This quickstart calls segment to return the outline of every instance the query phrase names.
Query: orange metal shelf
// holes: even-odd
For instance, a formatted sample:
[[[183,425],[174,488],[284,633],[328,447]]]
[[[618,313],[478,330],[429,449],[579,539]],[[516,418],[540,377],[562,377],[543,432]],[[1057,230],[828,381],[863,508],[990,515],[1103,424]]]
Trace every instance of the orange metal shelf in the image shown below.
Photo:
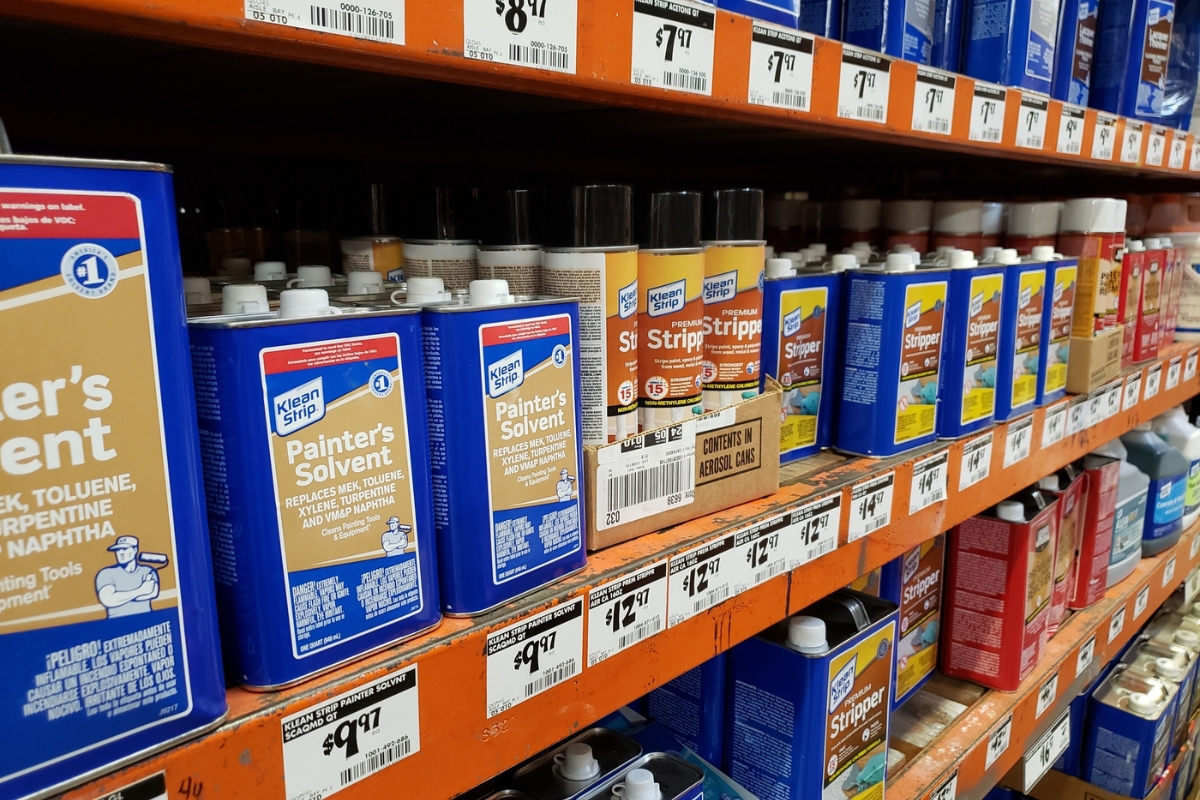
[[[849,582],[1123,432],[1200,392],[1195,366],[1200,346],[1176,344],[1157,362],[1131,371],[1123,381],[1142,381],[1135,404],[1091,425],[1088,412],[1105,408],[1106,394],[1071,398],[1034,413],[1030,456],[1004,468],[1007,425],[995,425],[989,477],[958,492],[964,442],[940,443],[892,460],[845,459],[825,454],[786,470],[795,480],[773,495],[593,554],[584,572],[483,618],[447,620],[434,632],[306,684],[269,695],[229,689],[230,718],[219,730],[68,793],[68,798],[96,797],[163,770],[172,793],[200,785],[220,797],[282,796],[283,771],[281,719],[412,663],[419,665],[420,751],[341,791],[338,796],[372,798],[403,785],[405,798],[446,798],[475,786]],[[488,633],[550,607],[582,597],[595,586],[702,543],[829,495],[841,495],[843,511],[835,550],[770,579],[577,673],[574,677],[489,719],[485,711],[486,676],[485,641]],[[855,484],[890,471],[896,472],[891,524],[849,543],[849,496]],[[948,498],[913,514],[908,514],[913,463],[943,451],[948,451]],[[1064,424],[1074,412],[1085,427],[1052,444],[1042,443],[1046,417],[1062,410]],[[1076,615],[1050,648],[1053,660],[1085,620],[1100,620],[1108,606]],[[932,760],[900,783],[924,786],[958,762],[948,761],[940,771]],[[1181,553],[1175,570],[1181,579],[1197,560],[1195,553]],[[1158,392],[1146,398],[1152,372],[1158,372]],[[1152,593],[1157,606],[1167,589],[1156,585]],[[799,536],[795,525],[779,535]]]
[[[815,37],[809,112],[748,103],[752,19],[717,10],[710,96],[635,85],[631,80],[633,0],[578,0],[574,74],[507,65],[464,57],[463,1],[405,3],[404,45],[247,20],[242,0],[9,0],[0,14],[186,44],[421,78],[801,130],[828,135],[1040,162],[1179,176],[1200,174],[1200,147],[1191,135],[1106,115],[1115,144],[1107,158],[1093,158],[1098,114],[1084,108],[1078,154],[1058,145],[1064,104],[1049,99],[1041,146],[1020,147],[1015,143],[1018,125],[1027,123],[1027,112],[1021,108],[1022,90],[1008,89],[1003,137],[997,142],[973,141],[968,137],[975,81],[957,75],[952,129],[943,135],[912,130],[913,105],[917,95],[917,65],[899,60],[891,61],[886,121],[878,123],[854,121],[837,117],[842,51],[841,43]],[[1139,142],[1125,148],[1126,136],[1144,128]]]

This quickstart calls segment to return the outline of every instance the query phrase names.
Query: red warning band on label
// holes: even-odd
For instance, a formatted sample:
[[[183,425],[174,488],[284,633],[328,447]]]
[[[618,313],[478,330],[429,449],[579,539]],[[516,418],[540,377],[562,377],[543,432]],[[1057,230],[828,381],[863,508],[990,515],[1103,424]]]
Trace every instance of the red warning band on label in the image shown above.
[[[398,351],[396,335],[383,335],[375,337],[327,342],[281,350],[266,351],[262,355],[264,372],[269,375],[293,371],[396,356]]]
[[[558,335],[568,334],[570,330],[570,320],[567,315],[553,317],[516,321],[506,324],[490,325],[482,329],[481,338],[484,346],[518,342]]]
[[[119,195],[80,194],[61,192],[14,192],[0,191],[0,238],[13,239],[140,239],[136,204],[131,197]]]

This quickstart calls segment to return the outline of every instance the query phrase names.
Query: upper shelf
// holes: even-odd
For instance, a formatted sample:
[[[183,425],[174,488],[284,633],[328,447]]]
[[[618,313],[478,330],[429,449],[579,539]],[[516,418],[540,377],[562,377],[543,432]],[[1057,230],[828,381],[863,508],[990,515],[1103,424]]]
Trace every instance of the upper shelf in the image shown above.
[[[511,3],[498,12],[495,0],[451,0],[405,4],[403,0],[372,0],[368,3],[292,0],[136,0],[10,0],[0,13],[34,20],[306,62],[796,130],[825,135],[1042,163],[1181,177],[1200,174],[1200,142],[1181,132],[1072,106],[1026,91],[993,86],[724,12],[691,5],[691,26],[669,11],[649,12],[667,0],[565,0],[536,4],[541,20],[522,2],[510,18]],[[347,90],[345,102],[365,113],[372,99]],[[346,28],[380,37],[372,40],[335,32]],[[544,68],[502,62],[544,62]]]

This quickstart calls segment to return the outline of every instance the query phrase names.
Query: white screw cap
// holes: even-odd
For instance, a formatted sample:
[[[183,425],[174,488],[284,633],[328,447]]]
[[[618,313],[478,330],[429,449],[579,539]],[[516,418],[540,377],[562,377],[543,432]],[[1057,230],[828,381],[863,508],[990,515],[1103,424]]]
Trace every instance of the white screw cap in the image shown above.
[[[830,263],[834,271],[843,271],[849,269],[855,269],[858,265],[858,259],[852,254],[839,253],[835,254],[831,257]]]
[[[1147,250],[1154,250],[1161,249],[1163,246],[1161,240],[1157,238],[1151,237],[1145,239],[1143,243]]]
[[[974,257],[973,251],[969,250],[964,250],[956,249],[949,255],[949,266],[952,268],[969,268],[978,266],[978,262]]]
[[[261,261],[254,264],[253,274],[256,281],[286,280],[286,262],[278,261]]]
[[[1168,237],[1160,237],[1159,241],[1162,248],[1172,248],[1173,246],[1172,240]]]
[[[662,796],[659,786],[653,779],[653,775],[650,771],[638,768],[632,770],[625,775],[623,797],[627,800],[661,800]]]
[[[333,286],[333,280],[330,268],[322,265],[302,265],[297,268],[296,278],[288,283],[294,283],[301,288],[312,288]]]
[[[892,252],[902,253],[909,252],[914,252],[915,248],[911,244],[904,242],[896,244],[892,249]]]
[[[829,648],[826,637],[826,626],[825,621],[817,617],[798,615],[789,619],[787,637],[789,646],[798,652],[817,655],[828,652]]]
[[[501,279],[481,279],[471,281],[469,288],[469,305],[474,306],[485,306],[510,304],[515,300],[509,292],[507,280]]]
[[[885,267],[888,272],[901,272],[914,271],[915,267],[911,256],[907,253],[888,253]]]
[[[1024,506],[1021,502],[1012,500],[1006,500],[1000,502],[997,506],[997,516],[1003,520],[1013,522],[1025,522],[1025,513]]]
[[[323,289],[307,288],[287,289],[280,292],[280,299],[279,314],[280,318],[293,318],[326,315],[335,313],[334,309],[330,308],[327,291]]]
[[[452,299],[451,293],[444,288],[443,278],[414,276],[407,279],[407,296],[406,301],[409,303],[422,304],[448,301]]]
[[[1156,673],[1161,676],[1172,680],[1176,679],[1180,676],[1181,670],[1180,665],[1171,659],[1163,657],[1155,658],[1154,667]]]
[[[791,260],[787,258],[773,258],[766,260],[765,270],[767,278],[778,278],[794,276],[798,273]]]
[[[996,246],[988,246],[983,249],[981,260],[984,263],[995,263],[996,256],[1003,248]]]
[[[250,274],[252,270],[252,263],[250,259],[244,257],[226,256],[221,259],[221,273],[224,275],[241,276]]]
[[[777,258],[786,259],[794,263],[804,264],[807,260],[807,255],[806,251],[789,251],[778,254]]]
[[[827,246],[823,243],[814,243],[807,246],[805,249],[811,250],[819,256],[822,257],[827,254]]]
[[[1128,699],[1130,709],[1136,713],[1147,716],[1154,714],[1157,710],[1157,705],[1154,699],[1150,695],[1138,692],[1129,694]]]
[[[559,764],[562,777],[571,781],[585,781],[599,776],[600,766],[598,762],[593,756],[592,748],[584,743],[573,743],[567,747],[561,757],[555,759]]]
[[[1049,475],[1039,479],[1037,486],[1041,489],[1058,492],[1060,485],[1060,483],[1057,475]]]
[[[1195,648],[1200,642],[1200,636],[1191,630],[1181,629],[1175,632],[1173,639],[1175,643],[1190,649]]]
[[[1145,241],[1133,239],[1135,240],[1129,240],[1126,244],[1126,250],[1130,252],[1144,252],[1148,246]]]
[[[201,277],[184,277],[184,286],[185,302],[187,306],[212,303],[213,299],[211,285],[209,279]]]
[[[870,243],[865,241],[855,241],[844,251],[856,255],[861,255],[865,257],[869,257],[872,251]]]
[[[266,313],[270,311],[266,290],[264,286],[252,284],[226,286],[222,294],[222,313],[228,315]]]
[[[383,278],[378,272],[354,271],[347,274],[347,293],[353,295],[383,292]]]
[[[1014,248],[1002,248],[994,255],[993,259],[995,263],[1003,265],[1010,265],[1020,263],[1020,258]]]
[[[1055,257],[1054,247],[1046,245],[1037,245],[1032,248],[1031,254],[1031,258],[1036,261],[1052,261]]]

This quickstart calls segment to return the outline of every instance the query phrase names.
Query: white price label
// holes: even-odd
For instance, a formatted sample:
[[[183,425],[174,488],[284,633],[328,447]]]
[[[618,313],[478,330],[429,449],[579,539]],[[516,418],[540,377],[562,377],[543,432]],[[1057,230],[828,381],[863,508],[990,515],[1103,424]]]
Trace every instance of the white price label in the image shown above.
[[[576,598],[521,621],[489,633],[486,640],[486,717],[490,719],[535,696],[575,676],[582,668],[584,629],[583,598]]]
[[[949,136],[952,131],[954,104],[957,78],[953,75],[925,67],[917,67],[912,120],[912,131]]]
[[[464,56],[471,59],[573,74],[576,70],[577,0],[463,0]]]
[[[1108,637],[1107,641],[1111,644],[1122,631],[1124,626],[1126,614],[1126,607],[1122,606],[1110,619],[1108,630]]]
[[[1197,362],[1200,355],[1200,350],[1192,350],[1187,355],[1185,363],[1183,376],[1185,380],[1193,380],[1197,374]]]
[[[1016,146],[1028,149],[1041,150],[1044,145],[1049,106],[1049,100],[1022,92],[1015,141]]]
[[[1172,556],[1168,561],[1164,569],[1163,577],[1161,585],[1162,588],[1172,585],[1175,577],[1176,569],[1176,557]]]
[[[1149,599],[1149,586],[1144,586],[1138,593],[1135,599],[1133,617],[1135,622],[1147,610]]]
[[[827,545],[826,553],[836,547],[836,530],[840,520],[840,492],[836,504],[824,503],[827,498],[794,511],[773,517],[734,533],[735,547],[732,558],[734,571],[731,594],[736,595],[796,567],[808,560],[808,541]],[[813,513],[816,505],[823,505],[819,512]]]
[[[1087,428],[1089,423],[1089,403],[1085,397],[1081,402],[1076,402],[1069,407],[1066,431],[1067,435],[1072,435]]]
[[[1189,575],[1185,583],[1184,592],[1184,597],[1185,603],[1190,603],[1194,601],[1200,593],[1200,567],[1196,567]]]
[[[1053,705],[1057,698],[1058,694],[1058,673],[1056,672],[1039,690],[1037,700],[1035,714],[1035,719],[1039,718]]]
[[[990,769],[997,759],[1007,751],[1010,743],[1013,717],[1010,715],[1004,720],[999,728],[989,737],[985,761],[985,770]]]
[[[1200,551],[1200,533],[1198,533],[1193,537],[1190,548],[1189,560],[1194,560]]]
[[[929,800],[955,800],[957,795],[957,786],[958,770],[955,770],[946,781],[930,793]]]
[[[734,567],[731,562],[735,538],[730,534],[670,557],[669,567],[668,627],[672,627],[730,598]]]
[[[810,108],[812,85],[813,58],[815,43],[812,37],[797,31],[755,21],[752,28],[748,91],[748,100],[750,104],[807,112]]]
[[[688,421],[640,434],[600,448],[597,453],[595,529],[604,530],[693,502],[695,493],[695,455],[696,421]]]
[[[1158,394],[1160,386],[1162,367],[1161,362],[1152,366],[1147,370],[1146,375],[1145,387],[1143,395],[1143,400],[1150,400]]]
[[[883,124],[887,122],[891,59],[876,53],[843,44],[839,88],[837,116],[841,118]]]
[[[1085,124],[1085,112],[1083,108],[1064,104],[1060,118],[1058,137],[1056,148],[1057,152],[1063,154],[1080,155],[1082,151],[1082,143]]]
[[[1109,162],[1113,160],[1116,138],[1116,117],[1103,114],[1097,114],[1092,145],[1091,159]]]
[[[285,796],[291,800],[326,797],[420,750],[420,742],[417,664],[354,688],[313,707],[281,719]]]
[[[976,82],[974,86],[969,132],[969,140],[991,143],[1000,143],[1002,139],[1006,106],[1007,91],[1002,87]]]
[[[1026,754],[1023,763],[1023,780],[1025,793],[1029,793],[1067,749],[1070,743],[1070,709],[1069,707],[1047,732]]]
[[[1176,170],[1183,170],[1186,153],[1186,136],[1182,132],[1172,131],[1172,139],[1169,150],[1168,163],[1168,168]]]
[[[1080,648],[1077,654],[1075,673],[1075,679],[1079,678],[1093,661],[1096,643],[1096,636],[1094,633]]]
[[[910,492],[909,513],[913,514],[935,503],[945,501],[947,494],[948,450],[943,450],[935,455],[914,464]]]
[[[1191,172],[1200,172],[1200,139],[1194,139],[1191,150],[1189,166]]]
[[[1122,404],[1122,411],[1128,411],[1135,407],[1140,400],[1142,380],[1142,372],[1138,371],[1125,379]]]
[[[1124,135],[1121,142],[1120,163],[1138,164],[1140,158],[1143,134],[1143,124],[1131,119],[1126,119]]]
[[[1117,415],[1120,411],[1122,402],[1122,381],[1118,379],[1107,387],[1105,394],[1105,401],[1104,418],[1107,419]]]
[[[715,13],[712,8],[693,4],[684,0],[634,0],[631,78],[632,84],[711,96],[715,32]]]
[[[1104,419],[1104,412],[1106,408],[1106,390],[1102,388],[1091,393],[1088,397],[1088,427],[1102,423]]]
[[[813,560],[836,549],[838,542],[842,505],[841,491],[803,505],[791,514],[792,525],[795,529],[795,545],[798,560],[789,564],[789,570]]]
[[[854,541],[890,524],[891,518],[895,478],[895,472],[889,472],[854,485],[851,492],[851,502],[848,541]]]
[[[1069,401],[1064,401],[1046,410],[1044,420],[1041,447],[1045,448],[1057,443],[1062,440],[1065,434]]]
[[[1166,388],[1169,392],[1178,386],[1180,378],[1182,366],[1182,356],[1176,356],[1169,361],[1166,380]]]
[[[1031,451],[1034,418],[1032,414],[1022,419],[1009,423],[1007,427],[1005,453],[1003,465],[1006,469],[1027,458]]]
[[[402,45],[405,43],[405,6],[403,0],[372,0],[368,5],[357,2],[351,5],[319,1],[315,3],[304,0],[244,0],[244,16],[246,20],[270,23],[319,32]]]
[[[663,560],[633,573],[596,587],[589,592],[587,623],[587,665],[590,667],[663,630],[667,621],[667,561]]]
[[[993,432],[989,432],[966,442],[963,448],[960,465],[960,474],[959,491],[963,491],[975,484],[989,477],[993,443]]]
[[[1164,157],[1166,152],[1166,142],[1167,132],[1165,128],[1157,126],[1151,126],[1150,134],[1147,145],[1146,164],[1150,166],[1162,166]]]

